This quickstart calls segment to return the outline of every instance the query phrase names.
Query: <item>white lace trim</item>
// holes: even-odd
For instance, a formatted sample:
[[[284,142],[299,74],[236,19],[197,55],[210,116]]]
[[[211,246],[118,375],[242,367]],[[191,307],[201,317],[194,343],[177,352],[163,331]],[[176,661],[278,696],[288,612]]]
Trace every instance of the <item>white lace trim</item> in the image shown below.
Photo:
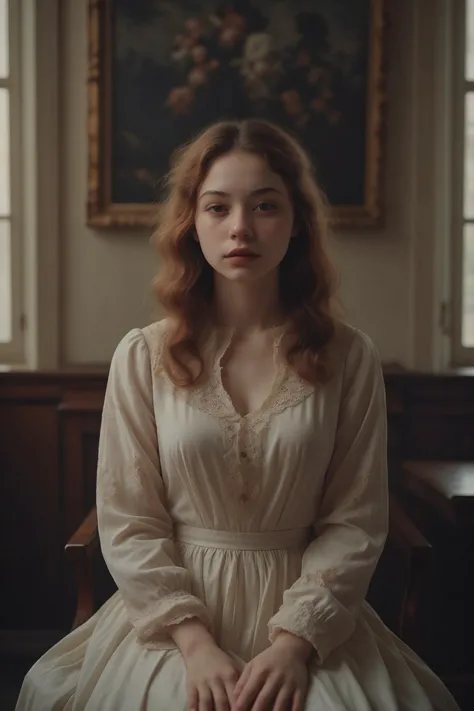
[[[213,334],[205,350],[204,357],[208,372],[208,376],[205,382],[188,388],[179,388],[171,381],[163,367],[163,355],[166,336],[161,339],[153,361],[153,370],[162,376],[174,395],[183,399],[190,405],[214,418],[219,423],[224,445],[224,459],[235,500],[245,505],[255,499],[259,489],[258,478],[255,474],[261,467],[265,434],[269,427],[272,416],[298,404],[314,393],[314,386],[299,377],[280,356],[282,340],[285,334],[284,330],[276,334],[273,345],[273,357],[276,370],[270,393],[259,409],[242,416],[237,412],[228,393],[223,385],[221,373],[221,363],[231,344],[234,333],[231,329],[227,329],[221,343],[216,343],[215,339],[219,340],[218,333]],[[242,464],[239,448],[239,433],[244,429],[246,438],[245,478],[242,473]]]
[[[301,584],[307,583],[310,585],[315,585],[332,590],[338,582],[339,576],[337,571],[334,567],[329,569],[318,571],[312,574],[303,574],[299,580]]]
[[[274,642],[280,631],[284,630],[303,638],[312,644],[317,653],[319,662],[323,662],[331,652],[349,638],[355,628],[355,617],[345,608],[327,591],[327,595],[317,596],[312,600],[306,600],[287,607],[284,604],[268,624],[270,643]]]
[[[168,627],[176,625],[187,619],[198,618],[210,631],[211,623],[208,611],[200,600],[189,593],[181,591],[173,592],[165,586],[160,586],[160,591],[163,595],[154,606],[138,614],[129,613],[130,620],[135,628],[139,642],[143,644],[161,644],[169,639]]]

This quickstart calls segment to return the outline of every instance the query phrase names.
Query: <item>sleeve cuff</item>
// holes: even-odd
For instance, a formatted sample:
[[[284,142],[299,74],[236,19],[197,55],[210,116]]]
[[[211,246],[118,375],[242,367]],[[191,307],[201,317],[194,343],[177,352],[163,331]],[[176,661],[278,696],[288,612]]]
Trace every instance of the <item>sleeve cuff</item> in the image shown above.
[[[176,646],[169,634],[167,627],[179,624],[186,619],[197,618],[204,624],[207,629],[211,632],[212,625],[208,611],[204,604],[196,597],[187,593],[172,593],[163,597],[157,604],[154,610],[142,617],[136,618],[133,622],[137,635],[138,642],[148,648],[155,648],[170,649]]]
[[[355,617],[335,599],[328,590],[322,589],[321,595],[317,598],[296,602],[291,605],[284,604],[268,623],[270,643],[273,643],[280,631],[284,630],[300,637],[311,643],[316,651],[318,663],[322,663],[326,660],[330,653],[348,639],[355,629]]]

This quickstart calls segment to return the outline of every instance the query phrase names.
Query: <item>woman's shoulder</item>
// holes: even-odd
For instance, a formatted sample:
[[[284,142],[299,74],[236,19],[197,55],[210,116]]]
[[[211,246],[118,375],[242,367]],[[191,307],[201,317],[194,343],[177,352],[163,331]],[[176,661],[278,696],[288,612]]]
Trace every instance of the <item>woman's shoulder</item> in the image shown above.
[[[370,336],[358,328],[341,321],[337,323],[334,337],[330,345],[330,357],[336,369],[341,372],[358,370],[360,368],[380,367],[380,357],[376,346]]]
[[[141,329],[140,329],[150,349],[152,350],[163,347],[164,340],[165,341],[169,326],[169,319],[164,317],[163,319],[155,321]]]
[[[124,368],[127,364],[135,363],[137,365],[141,362],[148,361],[148,364],[156,365],[160,358],[165,340],[168,326],[168,319],[165,318],[151,323],[144,327],[131,329],[122,337],[115,350],[112,360],[113,365]]]

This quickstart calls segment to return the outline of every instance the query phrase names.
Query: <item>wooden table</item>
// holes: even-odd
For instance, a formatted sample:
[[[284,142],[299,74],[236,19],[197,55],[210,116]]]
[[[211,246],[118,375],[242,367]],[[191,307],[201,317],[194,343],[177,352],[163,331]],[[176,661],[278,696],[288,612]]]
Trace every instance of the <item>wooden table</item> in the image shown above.
[[[474,528],[474,461],[407,461],[402,464],[400,487],[424,502],[451,524],[465,528]]]

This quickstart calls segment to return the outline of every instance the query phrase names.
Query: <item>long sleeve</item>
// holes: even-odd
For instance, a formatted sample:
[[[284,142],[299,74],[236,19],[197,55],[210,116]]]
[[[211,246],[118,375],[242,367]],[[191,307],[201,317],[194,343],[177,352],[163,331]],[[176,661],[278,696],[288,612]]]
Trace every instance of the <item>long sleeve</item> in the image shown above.
[[[285,630],[304,638],[313,644],[319,662],[323,662],[334,649],[347,640],[355,628],[358,609],[365,598],[369,584],[385,542],[388,528],[388,502],[385,391],[379,358],[371,341],[359,332],[355,332],[345,360],[335,444],[330,464],[326,473],[324,489],[314,528],[315,536],[305,552],[302,564],[302,575],[284,595],[282,606],[269,622],[270,641],[274,640],[280,630]]]
[[[113,356],[108,380],[100,433],[97,484],[97,506],[100,541],[106,563],[123,599],[130,620],[136,631],[138,640],[147,647],[169,648],[175,646],[166,628],[187,618],[197,617],[210,629],[209,614],[204,604],[191,593],[191,580],[188,571],[181,565],[173,541],[173,527],[166,505],[163,480],[161,476],[153,400],[153,386],[147,341],[140,329],[134,329],[123,338]]]

